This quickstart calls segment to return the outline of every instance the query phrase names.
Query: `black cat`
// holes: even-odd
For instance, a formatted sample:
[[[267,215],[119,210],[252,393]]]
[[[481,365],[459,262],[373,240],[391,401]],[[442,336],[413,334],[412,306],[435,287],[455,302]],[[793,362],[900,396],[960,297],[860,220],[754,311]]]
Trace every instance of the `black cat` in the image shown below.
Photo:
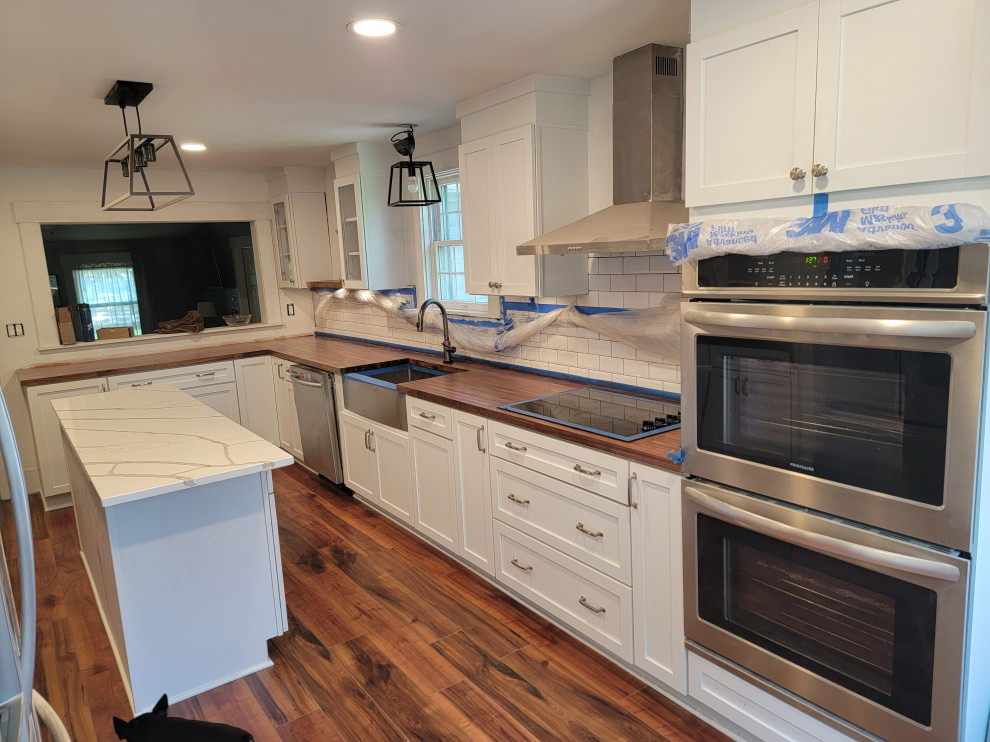
[[[167,717],[168,698],[163,694],[150,713],[141,714],[128,722],[113,716],[114,729],[119,739],[129,742],[206,742],[253,742],[253,736],[244,730],[226,724]]]

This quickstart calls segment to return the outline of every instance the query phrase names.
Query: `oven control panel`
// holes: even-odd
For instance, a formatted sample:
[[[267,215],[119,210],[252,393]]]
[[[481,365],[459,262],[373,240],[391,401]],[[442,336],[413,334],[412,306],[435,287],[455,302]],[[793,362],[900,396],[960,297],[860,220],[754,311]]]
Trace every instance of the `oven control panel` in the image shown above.
[[[957,282],[959,247],[928,250],[886,250],[812,253],[783,252],[767,256],[727,255],[700,261],[698,265],[698,284],[702,287],[727,287],[850,289],[954,288]]]

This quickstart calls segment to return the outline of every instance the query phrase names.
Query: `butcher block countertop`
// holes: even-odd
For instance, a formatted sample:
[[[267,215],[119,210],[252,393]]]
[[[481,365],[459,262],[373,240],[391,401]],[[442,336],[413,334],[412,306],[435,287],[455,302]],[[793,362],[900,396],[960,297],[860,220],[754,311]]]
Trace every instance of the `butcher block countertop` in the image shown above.
[[[679,472],[681,467],[671,461],[667,454],[680,448],[680,430],[659,433],[630,443],[500,409],[502,405],[588,386],[584,383],[565,380],[473,362],[440,363],[438,356],[363,342],[312,335],[306,335],[271,340],[215,345],[206,347],[37,365],[20,369],[16,374],[22,387],[270,354],[283,359],[339,374],[379,367],[406,358],[423,365],[452,372],[447,375],[400,384],[398,388],[407,395],[444,405],[669,470]]]

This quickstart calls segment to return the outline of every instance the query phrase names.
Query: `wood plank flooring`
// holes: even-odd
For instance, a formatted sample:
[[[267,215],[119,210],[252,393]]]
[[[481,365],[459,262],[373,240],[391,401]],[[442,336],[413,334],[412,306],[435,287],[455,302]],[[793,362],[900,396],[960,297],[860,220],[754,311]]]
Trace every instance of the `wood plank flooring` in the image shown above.
[[[231,723],[249,730],[259,742],[368,742],[374,740],[636,740],[660,742],[725,742],[729,739],[448,558],[368,508],[295,466],[274,472],[290,631],[268,643],[273,667],[170,706],[171,715]],[[44,513],[36,497],[33,508],[39,595],[37,686],[67,723],[74,742],[113,742],[112,716],[130,717],[125,692],[81,561],[72,509]],[[9,562],[15,563],[9,503],[2,503],[0,526]]]

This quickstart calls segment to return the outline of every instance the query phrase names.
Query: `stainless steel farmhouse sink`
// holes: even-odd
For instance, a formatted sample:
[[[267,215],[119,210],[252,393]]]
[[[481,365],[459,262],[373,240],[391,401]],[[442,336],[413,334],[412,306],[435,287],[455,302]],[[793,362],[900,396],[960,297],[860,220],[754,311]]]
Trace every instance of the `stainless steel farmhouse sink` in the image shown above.
[[[405,361],[400,361],[383,367],[343,374],[343,397],[345,409],[363,417],[402,430],[408,430],[404,395],[397,390],[397,384],[446,375],[450,372],[430,368]]]

